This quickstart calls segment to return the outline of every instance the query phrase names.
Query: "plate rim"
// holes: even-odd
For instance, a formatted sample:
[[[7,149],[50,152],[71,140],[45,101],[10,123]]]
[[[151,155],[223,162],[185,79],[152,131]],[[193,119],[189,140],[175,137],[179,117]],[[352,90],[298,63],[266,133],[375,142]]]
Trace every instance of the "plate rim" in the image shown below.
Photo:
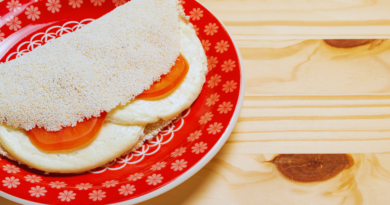
[[[235,111],[230,121],[228,126],[222,136],[208,153],[199,161],[192,167],[184,173],[169,183],[162,187],[158,189],[139,197],[125,201],[116,203],[112,203],[112,205],[125,205],[139,203],[155,197],[160,195],[174,188],[182,183],[191,177],[201,169],[215,156],[225,143],[229,137],[235,126],[238,120],[242,107],[244,98],[245,88],[245,77],[242,59],[240,52],[232,36],[220,19],[212,12],[199,1],[195,0],[198,3],[215,17],[222,26],[229,36],[232,41],[235,50],[238,56],[240,68],[240,87],[238,99]]]
[[[139,203],[150,199],[160,195],[172,189],[181,184],[195,174],[201,169],[215,156],[225,143],[229,137],[235,126],[238,120],[242,107],[244,99],[245,87],[245,75],[243,65],[243,61],[240,52],[236,43],[232,36],[223,23],[216,15],[200,2],[196,0],[194,0],[215,17],[215,18],[222,26],[227,33],[231,40],[234,48],[238,56],[239,63],[240,67],[240,89],[235,111],[230,121],[228,126],[221,137],[207,154],[193,166],[188,170],[175,179],[164,186],[158,189],[146,194],[136,198],[116,203],[110,203],[113,205],[125,205]],[[0,190],[0,196],[14,202],[29,205],[42,205],[42,203],[38,203],[26,200],[6,193]]]

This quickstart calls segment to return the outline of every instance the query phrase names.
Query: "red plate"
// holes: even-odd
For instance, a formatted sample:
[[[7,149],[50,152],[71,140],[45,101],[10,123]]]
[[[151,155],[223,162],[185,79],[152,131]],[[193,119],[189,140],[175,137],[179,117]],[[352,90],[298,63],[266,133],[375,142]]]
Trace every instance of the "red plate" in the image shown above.
[[[243,72],[238,51],[226,30],[219,20],[204,7],[194,0],[182,1],[186,14],[190,16],[190,20],[194,25],[208,58],[208,65],[209,71],[205,84],[199,97],[189,110],[184,112],[182,118],[173,123],[160,133],[158,137],[135,152],[131,154],[116,160],[106,167],[97,169],[84,174],[70,175],[46,174],[40,171],[34,170],[4,158],[0,160],[0,195],[11,200],[25,204],[31,203],[56,204],[66,203],[77,204],[85,204],[90,203],[103,204],[124,202],[125,204],[141,202],[171,189],[190,177],[205,165],[216,153],[224,143],[230,134],[237,120],[243,102]],[[0,12],[0,57],[2,62],[14,59],[55,38],[78,29],[126,2],[125,0],[36,0],[32,1],[16,0],[1,1]]]

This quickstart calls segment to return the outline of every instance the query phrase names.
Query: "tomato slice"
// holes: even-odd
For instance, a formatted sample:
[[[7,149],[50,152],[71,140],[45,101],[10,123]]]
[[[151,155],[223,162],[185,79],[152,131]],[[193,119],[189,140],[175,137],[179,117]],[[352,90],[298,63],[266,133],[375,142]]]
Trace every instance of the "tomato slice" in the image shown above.
[[[142,93],[135,98],[140,99],[147,99],[159,97],[164,95],[168,93],[173,90],[176,86],[178,86],[185,77],[188,72],[189,68],[189,66],[187,60],[180,54],[176,61],[175,65],[171,68],[171,70],[168,74],[161,76],[161,78],[159,82],[155,82],[155,83],[151,85],[150,89],[147,90]]]
[[[47,131],[43,128],[34,128],[28,131],[27,130],[27,134],[34,145],[43,150],[48,151],[56,151],[70,149],[75,148],[87,143],[96,136],[102,126],[107,113],[103,111],[99,117],[92,117],[89,119],[82,122],[77,123],[77,125],[73,127],[65,127],[58,131]]]

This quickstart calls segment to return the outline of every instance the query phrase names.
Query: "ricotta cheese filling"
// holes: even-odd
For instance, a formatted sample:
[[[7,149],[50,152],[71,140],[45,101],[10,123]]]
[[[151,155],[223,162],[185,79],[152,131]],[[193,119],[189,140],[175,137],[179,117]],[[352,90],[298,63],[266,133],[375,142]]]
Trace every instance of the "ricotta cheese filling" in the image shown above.
[[[184,23],[180,24],[181,53],[187,60],[189,64],[189,70],[185,78],[181,84],[166,97],[158,100],[134,100],[123,106],[118,107],[108,113],[106,120],[98,134],[91,142],[80,147],[70,150],[51,152],[46,152],[39,149],[33,145],[23,129],[18,129],[7,126],[0,125],[0,143],[10,155],[20,162],[34,168],[48,172],[61,173],[81,173],[103,165],[131,150],[136,145],[140,138],[144,133],[144,129],[147,124],[156,122],[160,120],[168,120],[174,118],[186,109],[193,103],[200,93],[205,80],[205,76],[207,72],[207,60],[200,42],[191,26]]]

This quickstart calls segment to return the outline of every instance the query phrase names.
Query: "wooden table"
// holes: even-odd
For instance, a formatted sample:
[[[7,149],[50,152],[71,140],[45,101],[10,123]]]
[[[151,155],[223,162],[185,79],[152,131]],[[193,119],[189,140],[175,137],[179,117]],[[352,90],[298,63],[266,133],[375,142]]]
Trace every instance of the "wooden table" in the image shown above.
[[[353,204],[366,205],[387,204],[390,197],[390,43],[386,41],[376,41],[367,45],[345,50],[332,47],[320,39],[345,38],[372,38],[383,39],[390,38],[390,2],[385,0],[336,0],[332,1],[314,0],[277,1],[241,0],[201,0],[201,2],[223,21],[237,43],[243,58],[246,77],[246,85],[244,105],[238,122],[231,136],[218,154],[207,165],[191,178],[182,184],[164,194],[139,204],[145,205],[164,204],[300,204]],[[305,170],[310,168],[319,169],[327,166],[340,165],[340,169],[335,176],[323,181],[306,183],[287,179],[277,167],[288,157],[274,159],[280,153],[346,153],[350,155],[336,155],[345,157],[346,161],[326,161],[326,158],[306,164],[298,163],[283,170]],[[11,205],[16,204],[0,197],[0,204]],[[298,160],[302,159],[301,155],[295,155]]]

